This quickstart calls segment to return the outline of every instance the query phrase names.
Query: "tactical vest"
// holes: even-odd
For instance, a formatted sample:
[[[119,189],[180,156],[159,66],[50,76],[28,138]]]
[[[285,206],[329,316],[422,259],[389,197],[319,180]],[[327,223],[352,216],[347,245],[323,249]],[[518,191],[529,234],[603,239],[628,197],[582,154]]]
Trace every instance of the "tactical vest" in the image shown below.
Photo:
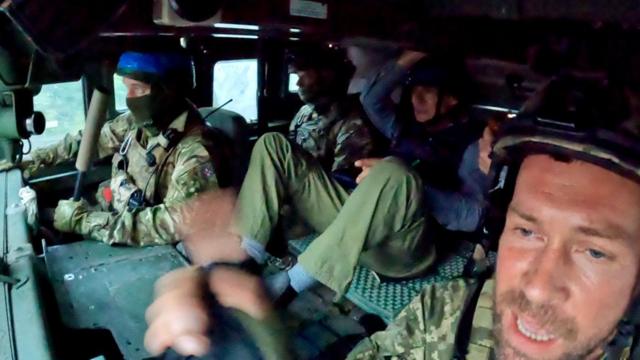
[[[142,135],[142,129],[137,129],[129,132],[119,150],[114,156],[112,162],[112,177],[110,185],[113,199],[112,203],[113,209],[119,212],[156,205],[158,199],[167,194],[159,194],[158,183],[167,160],[184,134],[170,127],[158,137],[159,141],[148,149],[142,146],[139,140]]]

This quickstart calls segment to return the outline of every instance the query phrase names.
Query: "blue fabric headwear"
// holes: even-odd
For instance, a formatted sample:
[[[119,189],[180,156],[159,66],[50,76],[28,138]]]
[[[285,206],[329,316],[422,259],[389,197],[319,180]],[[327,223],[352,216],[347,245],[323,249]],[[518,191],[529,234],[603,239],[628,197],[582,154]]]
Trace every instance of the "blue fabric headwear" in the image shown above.
[[[121,76],[130,78],[150,84],[159,83],[168,88],[185,91],[193,88],[194,84],[193,63],[189,56],[173,53],[150,53],[134,52],[130,51],[122,54],[118,63],[116,73]]]

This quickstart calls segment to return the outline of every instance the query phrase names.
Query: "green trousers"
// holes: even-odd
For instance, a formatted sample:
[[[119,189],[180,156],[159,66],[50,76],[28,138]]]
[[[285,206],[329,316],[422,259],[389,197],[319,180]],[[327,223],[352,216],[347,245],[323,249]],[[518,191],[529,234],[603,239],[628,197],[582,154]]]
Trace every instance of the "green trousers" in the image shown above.
[[[298,260],[305,270],[322,283],[341,295],[345,293],[352,278],[356,265],[362,265],[383,276],[395,278],[404,278],[418,275],[423,272],[433,263],[435,256],[434,243],[427,238],[427,223],[422,204],[422,180],[399,160],[387,159],[374,166],[363,182],[350,194],[336,181],[305,151],[291,144],[283,135],[270,133],[261,137],[254,147],[247,175],[239,193],[235,226],[239,234],[266,245],[277,222],[281,206],[287,198],[299,215],[320,234],[300,256]]]

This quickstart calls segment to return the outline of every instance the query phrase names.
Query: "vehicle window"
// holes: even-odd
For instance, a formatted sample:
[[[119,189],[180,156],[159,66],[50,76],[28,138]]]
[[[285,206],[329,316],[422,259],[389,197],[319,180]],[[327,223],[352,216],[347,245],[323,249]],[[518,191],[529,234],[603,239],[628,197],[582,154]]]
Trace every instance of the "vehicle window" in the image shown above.
[[[123,78],[115,73],[113,78],[114,84],[114,89],[115,107],[116,111],[120,112],[124,112],[128,111],[126,103],[126,98],[127,90],[123,82]]]
[[[44,147],[55,143],[59,141],[68,133],[75,134],[84,127],[85,113],[83,95],[82,80],[78,81],[43,85],[39,94],[34,97],[34,110],[42,112],[46,119],[46,129],[43,134],[30,137],[32,149]]]
[[[298,91],[298,87],[297,83],[298,79],[298,75],[294,73],[290,73],[289,76],[288,90],[290,93],[294,93]]]
[[[219,61],[214,65],[213,78],[213,106],[217,107],[231,99],[234,100],[223,108],[240,113],[249,123],[257,123],[257,59],[241,59],[239,60],[231,60]]]

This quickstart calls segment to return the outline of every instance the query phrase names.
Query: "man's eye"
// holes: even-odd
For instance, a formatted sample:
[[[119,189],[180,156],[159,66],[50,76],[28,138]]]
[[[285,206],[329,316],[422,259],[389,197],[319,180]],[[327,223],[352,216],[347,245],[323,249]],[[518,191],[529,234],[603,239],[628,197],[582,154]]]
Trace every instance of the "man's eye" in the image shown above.
[[[587,253],[590,254],[588,255],[595,259],[603,259],[607,257],[608,256],[604,253],[598,250],[594,249],[587,249]]]
[[[530,230],[525,228],[519,227],[515,229],[518,234],[523,237],[530,237],[534,235],[533,231]]]

